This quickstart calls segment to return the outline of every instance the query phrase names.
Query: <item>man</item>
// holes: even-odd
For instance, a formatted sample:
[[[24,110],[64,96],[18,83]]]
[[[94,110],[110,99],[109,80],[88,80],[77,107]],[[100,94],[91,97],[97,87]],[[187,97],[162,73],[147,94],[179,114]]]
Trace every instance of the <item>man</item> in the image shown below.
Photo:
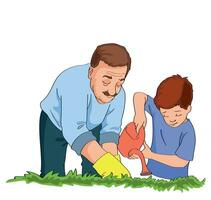
[[[119,156],[117,152],[117,146],[119,134],[121,130],[121,126],[125,103],[125,93],[122,85],[130,69],[131,63],[131,58],[125,47],[115,44],[104,44],[97,47],[91,58],[91,63],[70,68],[61,73],[56,80],[46,98],[41,102],[40,131],[41,161],[41,177],[50,171],[58,173],[63,177],[65,174],[65,158],[68,143],[77,154],[82,156],[82,174],[96,174],[103,177],[107,176],[111,173],[120,178],[122,174],[130,176],[129,171],[121,164]]]

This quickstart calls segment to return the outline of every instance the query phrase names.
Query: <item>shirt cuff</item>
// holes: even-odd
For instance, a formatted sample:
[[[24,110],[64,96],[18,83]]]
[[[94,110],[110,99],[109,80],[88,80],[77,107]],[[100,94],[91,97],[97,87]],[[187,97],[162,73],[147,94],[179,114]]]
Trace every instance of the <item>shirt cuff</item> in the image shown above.
[[[106,143],[113,143],[118,144],[119,136],[119,134],[115,133],[105,133],[100,135],[100,139],[99,143],[101,144]]]
[[[185,155],[184,153],[177,151],[175,154],[180,158],[187,161],[192,161],[193,160],[193,156],[189,155]]]
[[[95,140],[96,142],[96,137],[93,135],[91,131],[87,131],[89,132],[86,132],[80,135],[76,138],[71,146],[72,149],[79,155],[81,155],[81,152],[84,146],[89,142]]]

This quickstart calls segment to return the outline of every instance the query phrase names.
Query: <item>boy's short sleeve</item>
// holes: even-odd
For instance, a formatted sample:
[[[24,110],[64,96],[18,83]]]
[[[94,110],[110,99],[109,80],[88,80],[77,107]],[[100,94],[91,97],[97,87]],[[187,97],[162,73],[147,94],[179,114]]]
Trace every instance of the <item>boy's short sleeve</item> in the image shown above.
[[[186,160],[190,161],[193,160],[195,147],[196,138],[195,140],[195,134],[194,130],[187,132],[183,134],[181,138],[181,142],[176,152],[176,155],[181,158],[185,160]]]
[[[147,95],[147,100],[145,104],[145,111],[147,111],[150,115],[154,115],[155,113],[159,112],[159,111],[156,106],[154,102],[154,100],[151,96]]]

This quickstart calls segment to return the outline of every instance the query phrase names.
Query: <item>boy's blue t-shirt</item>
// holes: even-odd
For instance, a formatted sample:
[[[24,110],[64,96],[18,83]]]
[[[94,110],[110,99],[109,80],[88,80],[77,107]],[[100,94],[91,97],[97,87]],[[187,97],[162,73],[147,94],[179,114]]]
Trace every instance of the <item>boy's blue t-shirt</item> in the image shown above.
[[[193,160],[194,155],[195,143],[196,139],[195,138],[195,133],[194,128],[192,124],[189,119],[185,122],[177,127],[172,127],[167,124],[164,120],[162,115],[155,105],[152,97],[148,96],[147,100],[145,104],[145,110],[152,116],[153,128],[153,136],[151,149],[154,153],[170,155],[176,155],[181,158],[189,161]],[[147,164],[149,169],[153,175],[164,178],[168,179],[172,179],[180,177],[184,177],[188,176],[188,171],[189,163],[184,167],[172,167],[154,160],[149,159]]]

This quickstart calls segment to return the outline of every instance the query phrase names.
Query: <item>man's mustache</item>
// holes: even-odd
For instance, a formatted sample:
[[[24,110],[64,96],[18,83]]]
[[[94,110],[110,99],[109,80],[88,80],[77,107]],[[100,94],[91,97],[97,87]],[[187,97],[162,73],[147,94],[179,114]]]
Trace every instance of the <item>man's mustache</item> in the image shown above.
[[[106,96],[110,97],[114,97],[118,94],[116,92],[114,95],[110,95],[108,91],[104,91],[103,94]]]

